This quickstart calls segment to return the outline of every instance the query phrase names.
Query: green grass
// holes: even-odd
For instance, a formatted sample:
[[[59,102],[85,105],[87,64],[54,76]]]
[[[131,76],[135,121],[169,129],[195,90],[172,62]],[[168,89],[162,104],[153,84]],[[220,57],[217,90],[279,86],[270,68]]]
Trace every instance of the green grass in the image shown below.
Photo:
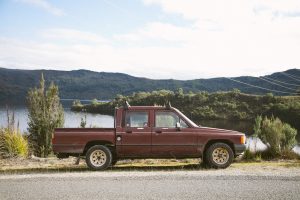
[[[296,160],[300,161],[300,155],[291,150],[284,150],[278,154],[274,154],[271,150],[267,150],[262,152],[252,152],[248,149],[247,149],[244,154],[242,158],[242,162],[258,162],[267,161],[286,160]]]

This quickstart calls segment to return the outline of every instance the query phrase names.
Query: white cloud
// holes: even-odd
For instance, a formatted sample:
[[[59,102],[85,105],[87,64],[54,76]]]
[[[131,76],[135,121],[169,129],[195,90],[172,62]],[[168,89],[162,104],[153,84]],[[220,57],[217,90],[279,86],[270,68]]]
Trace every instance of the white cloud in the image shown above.
[[[185,79],[227,76],[254,75],[262,75],[291,68],[299,68],[300,64],[299,54],[300,50],[300,17],[296,16],[300,9],[300,1],[292,0],[281,1],[277,0],[246,1],[236,0],[219,1],[215,0],[208,1],[196,0],[143,0],[147,6],[159,5],[166,14],[179,14],[190,22],[184,26],[177,26],[171,23],[155,22],[150,22],[127,33],[120,35],[114,35],[108,38],[99,34],[71,29],[55,28],[40,31],[40,37],[31,41],[23,41],[19,39],[7,38],[0,38],[0,66],[7,67],[70,69],[83,68],[99,71],[125,72],[133,75],[154,78],[172,78]]]
[[[46,0],[16,0],[18,1],[32,5],[42,9],[54,15],[59,16],[65,15],[65,12],[62,10],[56,7],[51,4]]]
[[[143,27],[133,32],[122,35],[115,35],[114,38],[123,41],[129,40],[130,41],[135,41],[139,42],[144,41],[148,39],[155,39],[167,41],[180,42],[184,42],[188,41],[190,37],[195,37],[197,33],[197,30],[192,28],[188,28],[180,27],[170,24],[158,22],[154,22],[147,24]]]

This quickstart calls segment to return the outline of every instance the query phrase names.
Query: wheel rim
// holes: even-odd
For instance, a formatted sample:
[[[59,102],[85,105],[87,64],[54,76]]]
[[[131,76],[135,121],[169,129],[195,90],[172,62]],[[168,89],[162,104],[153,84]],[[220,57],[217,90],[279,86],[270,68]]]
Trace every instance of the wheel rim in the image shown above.
[[[101,150],[96,150],[92,152],[90,156],[90,160],[92,165],[98,167],[99,167],[105,164],[105,163],[107,159],[105,152]]]
[[[213,159],[213,161],[216,163],[221,165],[226,163],[229,159],[229,153],[227,149],[223,148],[217,148],[213,151],[212,155]]]

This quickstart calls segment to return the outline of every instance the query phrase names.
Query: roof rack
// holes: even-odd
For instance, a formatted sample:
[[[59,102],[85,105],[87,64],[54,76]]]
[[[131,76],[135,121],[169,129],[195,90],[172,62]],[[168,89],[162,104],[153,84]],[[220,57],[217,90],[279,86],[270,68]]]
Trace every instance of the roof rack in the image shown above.
[[[165,109],[171,109],[172,108],[171,103],[169,100],[168,102],[165,107],[167,108]]]
[[[126,110],[129,109],[130,105],[127,100],[125,100],[124,105],[124,107]]]

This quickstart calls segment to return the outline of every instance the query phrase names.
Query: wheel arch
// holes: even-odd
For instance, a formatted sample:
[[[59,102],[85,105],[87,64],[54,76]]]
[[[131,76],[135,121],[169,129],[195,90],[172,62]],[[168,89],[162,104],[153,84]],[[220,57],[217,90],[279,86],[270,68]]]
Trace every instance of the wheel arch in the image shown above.
[[[93,147],[91,146],[99,145],[103,145],[107,147],[108,147],[112,154],[115,152],[114,147],[115,147],[113,143],[108,141],[102,140],[95,140],[87,142],[84,148],[83,155],[85,156],[89,148]]]

